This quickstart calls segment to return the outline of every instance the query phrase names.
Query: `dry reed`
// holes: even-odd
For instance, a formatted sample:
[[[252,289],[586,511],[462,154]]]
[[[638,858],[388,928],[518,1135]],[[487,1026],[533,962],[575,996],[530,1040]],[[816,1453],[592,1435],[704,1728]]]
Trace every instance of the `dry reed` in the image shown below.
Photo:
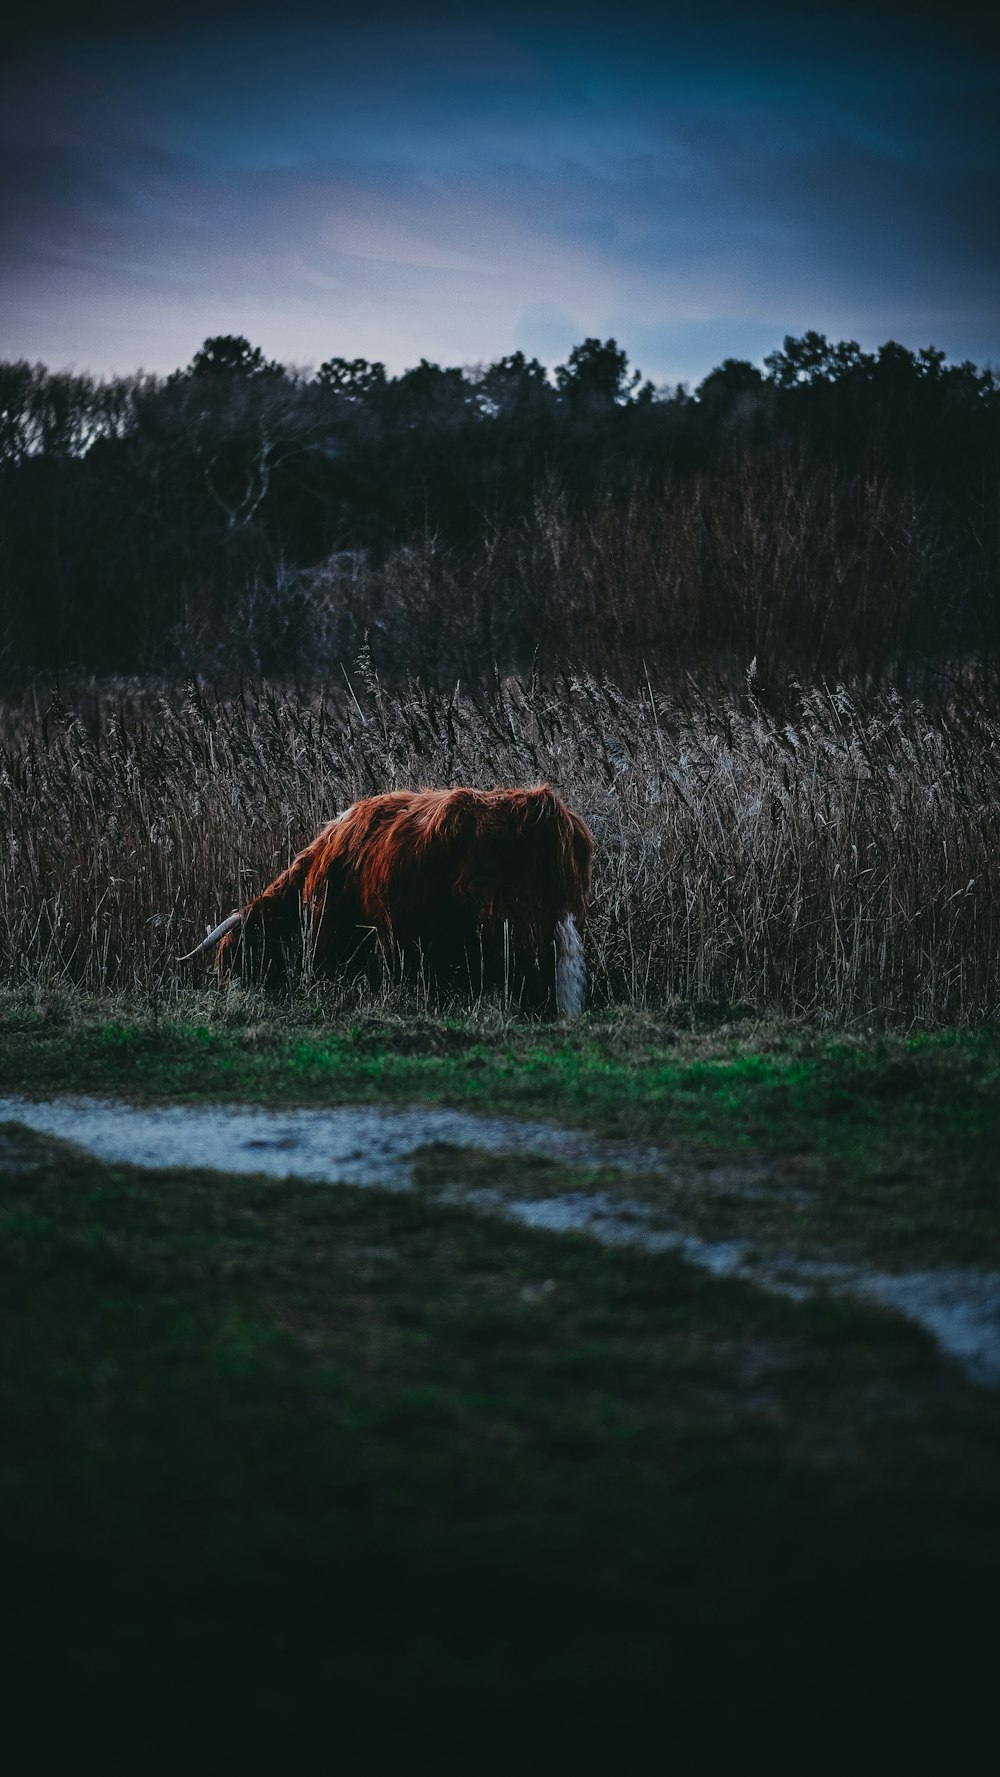
[[[1000,1009],[1000,720],[971,701],[933,714],[892,694],[858,703],[844,690],[798,689],[777,714],[747,693],[628,694],[583,675],[550,684],[518,679],[446,694],[415,685],[389,692],[369,668],[340,695],[312,698],[247,687],[237,697],[211,699],[194,683],[181,692],[134,683],[77,687],[71,702],[29,700],[2,713],[0,797],[5,840],[0,877],[0,972],[7,983],[72,983],[93,993],[173,992],[205,978],[175,960],[207,927],[271,878],[330,815],[360,796],[404,785],[551,783],[590,820],[597,841],[595,898],[588,940],[592,1002],[658,1009],[677,997],[743,1003],[840,1022],[859,1019],[932,1025],[995,1017]]]

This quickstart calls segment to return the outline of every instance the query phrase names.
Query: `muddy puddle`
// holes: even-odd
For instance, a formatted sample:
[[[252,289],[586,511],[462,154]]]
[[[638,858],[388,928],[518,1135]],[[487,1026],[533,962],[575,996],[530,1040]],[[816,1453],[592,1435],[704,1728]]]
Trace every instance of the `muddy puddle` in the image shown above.
[[[762,1161],[717,1160],[643,1145],[611,1143],[556,1126],[435,1108],[350,1106],[311,1110],[272,1111],[254,1107],[186,1106],[140,1107],[114,1101],[80,1098],[42,1102],[0,1096],[0,1124],[13,1123],[77,1145],[101,1160],[154,1168],[191,1167],[309,1181],[413,1189],[415,1163],[429,1148],[468,1149],[649,1176],[673,1185],[682,1173],[685,1186],[738,1198],[787,1197],[789,1193],[776,1171]],[[611,1190],[519,1197],[498,1190],[455,1186],[443,1193],[447,1198],[537,1229],[585,1233],[604,1242],[672,1252],[715,1275],[738,1278],[794,1299],[830,1292],[895,1310],[924,1327],[978,1381],[1000,1386],[1000,1273],[958,1267],[891,1273],[818,1255],[802,1256],[742,1239],[709,1240],[665,1223],[650,1192],[641,1199]]]

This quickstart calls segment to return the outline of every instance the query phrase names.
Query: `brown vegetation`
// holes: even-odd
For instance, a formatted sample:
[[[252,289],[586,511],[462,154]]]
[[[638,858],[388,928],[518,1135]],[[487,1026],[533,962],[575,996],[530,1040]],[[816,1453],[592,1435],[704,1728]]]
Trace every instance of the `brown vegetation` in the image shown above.
[[[5,840],[0,876],[0,969],[7,982],[70,981],[100,993],[135,988],[168,994],[191,982],[195,965],[175,961],[207,928],[270,881],[326,820],[362,796],[402,787],[550,783],[588,820],[595,837],[594,899],[588,931],[590,1002],[658,1007],[675,996],[752,1004],[829,1018],[939,1023],[995,1017],[1000,1009],[1000,719],[979,703],[959,699],[933,713],[893,694],[858,702],[844,690],[799,689],[777,714],[748,692],[662,696],[653,685],[634,697],[586,676],[549,684],[515,680],[446,695],[414,685],[389,693],[370,670],[348,695],[310,698],[248,689],[225,701],[131,684],[77,689],[71,703],[30,699],[3,715],[0,808]]]
[[[619,496],[606,493],[580,509],[560,490],[549,488],[525,515],[490,528],[460,547],[429,531],[379,555],[343,550],[312,568],[249,574],[220,601],[203,585],[175,616],[169,655],[182,670],[219,676],[335,673],[371,639],[382,670],[394,678],[410,672],[432,679],[479,678],[488,662],[522,671],[535,660],[547,674],[568,661],[634,687],[648,667],[662,687],[675,686],[692,670],[738,680],[756,658],[772,692],[784,687],[790,674],[803,682],[843,679],[872,691],[890,683],[933,698],[960,663],[972,661],[983,678],[995,676],[1000,645],[995,607],[996,527],[991,512],[944,518],[915,489],[876,469],[856,475],[788,456],[773,460],[747,453],[712,472]],[[150,641],[149,658],[163,658],[163,646]]]

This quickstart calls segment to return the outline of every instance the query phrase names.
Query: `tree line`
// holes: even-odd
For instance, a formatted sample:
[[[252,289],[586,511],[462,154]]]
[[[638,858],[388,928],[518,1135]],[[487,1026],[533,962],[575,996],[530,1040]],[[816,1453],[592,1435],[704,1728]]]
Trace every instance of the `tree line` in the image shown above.
[[[792,671],[850,669],[846,632],[873,600],[905,612],[906,637],[880,649],[881,672],[898,656],[973,658],[991,670],[1000,640],[997,501],[1000,381],[990,370],[889,342],[873,353],[810,331],[756,365],[728,358],[693,389],[652,386],[614,340],[585,339],[554,372],[520,352],[472,369],[421,363],[393,378],[380,362],[332,357],[308,374],[270,360],[241,335],[210,337],[186,368],[164,378],[142,374],[104,379],[18,362],[0,364],[0,669],[7,679],[75,668],[103,672],[200,670],[323,673],[374,630],[389,667],[433,672],[523,665],[536,651],[600,667],[611,647],[621,671],[657,659],[686,670],[726,648],[734,661],[762,634],[808,630],[813,658],[782,661]],[[833,604],[804,626],[779,602],[760,623],[777,566],[760,552],[762,523],[799,556],[796,576],[782,564],[783,597],[808,598],[813,567]],[[625,545],[631,524],[659,537],[655,562],[646,549],[640,625]],[[575,562],[572,580],[545,556],[558,530]],[[816,627],[840,637],[828,658],[817,652]],[[697,617],[680,581],[698,579]],[[757,561],[752,594],[745,589],[748,555]],[[684,552],[671,554],[670,536],[684,534]]]

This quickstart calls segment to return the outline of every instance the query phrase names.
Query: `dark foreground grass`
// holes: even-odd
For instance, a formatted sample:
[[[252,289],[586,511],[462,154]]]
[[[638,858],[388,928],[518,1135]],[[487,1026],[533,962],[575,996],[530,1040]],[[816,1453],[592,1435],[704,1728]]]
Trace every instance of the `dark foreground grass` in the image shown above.
[[[0,1404],[5,1422],[0,1468],[5,1614],[16,1634],[6,1665],[5,1741],[24,1728],[31,1772],[685,1771],[731,1769],[734,1750],[785,1769],[820,1768],[841,1748],[903,1752],[943,1736],[959,1766],[990,1703],[1000,1552],[995,1507],[1000,1474],[1000,1410],[902,1320],[841,1302],[794,1304],[700,1275],[677,1260],[523,1231],[415,1196],[105,1167],[57,1144],[11,1130],[2,1144]]]

